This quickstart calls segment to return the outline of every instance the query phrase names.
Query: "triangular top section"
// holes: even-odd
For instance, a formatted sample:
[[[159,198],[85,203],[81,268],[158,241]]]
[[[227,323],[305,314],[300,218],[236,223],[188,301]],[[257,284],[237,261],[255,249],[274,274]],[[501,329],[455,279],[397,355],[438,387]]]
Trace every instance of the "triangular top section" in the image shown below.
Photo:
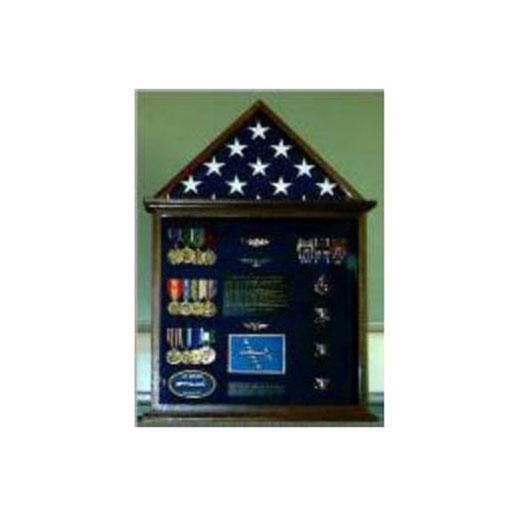
[[[155,195],[155,199],[178,200],[192,199],[203,200],[259,200],[316,202],[339,201],[363,201],[363,197],[262,102],[258,101],[217,138]]]

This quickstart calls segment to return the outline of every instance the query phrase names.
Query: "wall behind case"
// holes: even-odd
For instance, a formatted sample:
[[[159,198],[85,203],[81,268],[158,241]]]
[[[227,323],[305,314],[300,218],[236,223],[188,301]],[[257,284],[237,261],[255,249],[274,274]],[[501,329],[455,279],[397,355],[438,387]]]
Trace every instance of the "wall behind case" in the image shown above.
[[[151,222],[142,205],[143,197],[152,195],[257,99],[262,99],[276,112],[314,149],[368,199],[377,200],[378,206],[368,215],[368,293],[370,322],[382,323],[384,319],[383,296],[383,216],[384,212],[383,173],[383,92],[329,91],[288,91],[284,92],[266,91],[219,92],[215,91],[138,91],[136,95],[137,179],[136,201],[138,234],[137,262],[138,324],[146,326],[150,324],[151,296]]]

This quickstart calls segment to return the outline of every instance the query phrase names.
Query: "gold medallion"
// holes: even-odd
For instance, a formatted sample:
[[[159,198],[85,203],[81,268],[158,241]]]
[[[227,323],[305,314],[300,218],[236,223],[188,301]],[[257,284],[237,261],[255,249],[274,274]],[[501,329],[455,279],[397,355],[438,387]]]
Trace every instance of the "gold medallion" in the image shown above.
[[[172,349],[166,352],[166,362],[172,365],[176,365],[179,364],[182,360],[182,353],[177,349]]]
[[[188,247],[186,247],[182,250],[182,254],[184,263],[191,264],[195,264],[196,254],[194,250]]]
[[[169,314],[172,315],[179,315],[180,313],[181,305],[180,303],[176,301],[173,301],[169,303],[167,309]]]
[[[191,315],[191,305],[189,302],[185,301],[183,301],[180,305],[180,314],[183,316],[187,316]]]
[[[207,252],[205,251],[200,251],[199,249],[198,254],[198,265],[207,265]]]
[[[205,365],[209,365],[209,364],[213,363],[216,357],[216,353],[214,349],[210,347],[206,346],[200,349],[201,357],[201,363]]]
[[[215,316],[217,312],[217,308],[214,302],[210,301],[207,301],[204,305],[204,314],[202,314],[206,317],[211,317]]]
[[[198,248],[195,252],[195,262],[193,262],[197,265],[205,265],[205,262],[204,257],[205,253],[199,249]]]
[[[194,364],[200,364],[202,359],[202,356],[201,349],[196,349],[191,351],[191,363]]]
[[[206,262],[205,265],[211,266],[215,264],[217,260],[217,256],[215,252],[213,250],[209,249],[206,252],[206,254],[205,258]]]
[[[167,252],[167,257],[170,263],[174,265],[177,263],[176,260],[176,250],[174,249],[169,249],[168,254]]]
[[[183,364],[191,364],[191,351],[187,350],[181,353],[181,360]]]
[[[204,305],[202,302],[198,301],[193,303],[192,308],[193,315],[198,316],[203,316],[204,312]]]

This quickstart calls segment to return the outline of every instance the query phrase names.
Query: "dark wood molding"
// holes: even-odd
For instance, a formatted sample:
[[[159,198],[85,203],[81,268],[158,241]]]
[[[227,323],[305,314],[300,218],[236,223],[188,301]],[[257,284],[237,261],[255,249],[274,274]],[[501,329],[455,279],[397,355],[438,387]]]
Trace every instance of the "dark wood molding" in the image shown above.
[[[153,213],[159,213],[165,216],[188,217],[246,217],[269,218],[289,217],[326,218],[343,218],[357,215],[369,211],[376,206],[376,201],[352,199],[348,201],[318,202],[288,201],[284,202],[268,200],[257,201],[239,200],[215,200],[193,199],[171,200],[152,198],[144,199],[144,205],[147,211]]]
[[[337,183],[344,192],[351,195],[354,200],[364,200],[364,197],[317,152],[271,109],[263,102],[263,101],[258,100],[244,112],[224,130],[196,156],[164,185],[154,196],[155,199],[167,199],[172,188],[193,173],[202,163],[206,161],[238,131],[243,125],[248,120],[256,114],[264,114],[271,119],[284,132],[288,135],[290,139],[300,147],[309,157],[316,164]]]
[[[161,286],[162,275],[161,264],[161,257],[162,253],[161,242],[161,219],[159,215],[153,214],[153,221],[152,254],[153,270],[152,297],[152,354],[151,358],[152,390],[152,407],[159,405],[159,396],[160,378],[159,369],[160,343],[161,339],[160,330],[160,324]]]
[[[367,335],[368,319],[367,286],[367,255],[366,218],[366,214],[361,214],[358,219],[358,283],[358,347],[359,401],[362,405],[366,405],[368,401],[368,391],[369,387],[368,374],[368,333]]]
[[[370,422],[378,419],[366,406],[340,405],[317,406],[313,405],[284,406],[266,405],[200,405],[179,405],[165,413],[158,412],[146,414],[145,419],[151,419],[155,418],[162,420],[167,419],[180,422],[212,421],[221,422],[227,419],[235,425],[249,421],[258,422],[286,421],[290,422],[297,421],[341,421]]]

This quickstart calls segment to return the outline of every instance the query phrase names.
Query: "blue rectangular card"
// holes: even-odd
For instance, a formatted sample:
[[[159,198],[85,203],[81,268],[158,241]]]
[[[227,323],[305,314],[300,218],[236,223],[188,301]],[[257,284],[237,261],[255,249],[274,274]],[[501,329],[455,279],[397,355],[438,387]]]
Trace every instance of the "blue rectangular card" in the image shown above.
[[[229,334],[228,351],[228,373],[255,374],[285,374],[285,334]]]

